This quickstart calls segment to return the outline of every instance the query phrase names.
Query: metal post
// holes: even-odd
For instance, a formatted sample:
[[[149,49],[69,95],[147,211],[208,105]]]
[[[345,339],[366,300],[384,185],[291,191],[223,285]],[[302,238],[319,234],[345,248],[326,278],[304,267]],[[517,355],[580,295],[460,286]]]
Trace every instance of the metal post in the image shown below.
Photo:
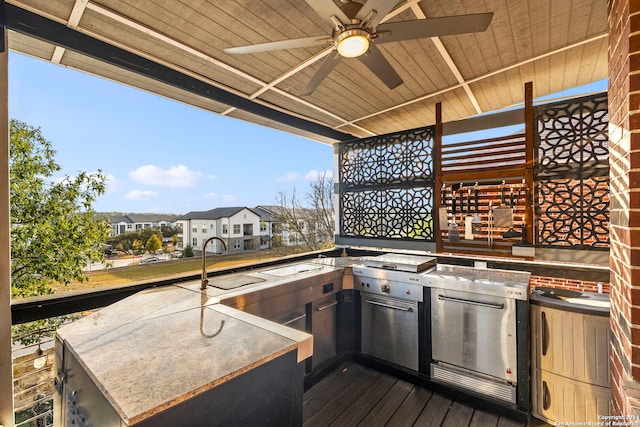
[[[442,192],[441,188],[442,184],[442,139],[443,133],[442,110],[442,103],[436,103],[435,120],[435,130],[433,150],[433,159],[435,178],[433,214],[433,226],[435,231],[434,235],[436,247],[436,253],[441,253],[443,250],[443,232],[440,228],[439,208],[445,204],[445,200],[442,199]]]
[[[11,287],[10,252],[10,217],[9,184],[9,129],[8,106],[8,51],[7,30],[3,27],[0,34],[3,48],[0,54],[0,391],[0,425],[12,426],[14,421],[13,404],[13,392],[11,338]]]

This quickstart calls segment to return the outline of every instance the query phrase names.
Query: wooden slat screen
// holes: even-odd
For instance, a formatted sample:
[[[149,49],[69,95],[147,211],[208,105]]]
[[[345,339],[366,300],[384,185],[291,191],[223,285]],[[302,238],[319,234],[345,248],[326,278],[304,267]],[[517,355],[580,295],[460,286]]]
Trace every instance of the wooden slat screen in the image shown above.
[[[506,239],[502,236],[509,228],[490,228],[489,223],[490,202],[493,207],[501,206],[501,185],[504,180],[507,203],[512,188],[514,192],[515,206],[513,210],[514,230],[521,232],[525,213],[526,193],[525,186],[522,181],[525,175],[526,155],[525,134],[520,133],[500,137],[452,143],[447,143],[445,139],[442,144],[442,182],[446,188],[443,206],[447,207],[449,224],[453,220],[452,209],[452,190],[457,198],[457,210],[456,221],[460,235],[460,241],[455,243],[449,241],[448,230],[443,230],[441,234],[443,239],[443,250],[460,253],[490,253],[501,256],[511,256],[511,245],[521,241],[521,239]],[[475,183],[478,183],[478,215],[482,223],[481,232],[473,235],[473,240],[465,240],[464,217],[475,215]],[[459,197],[461,185],[464,193],[464,214],[460,214]],[[467,190],[471,190],[471,212],[467,214]],[[490,235],[493,239],[490,245]]]

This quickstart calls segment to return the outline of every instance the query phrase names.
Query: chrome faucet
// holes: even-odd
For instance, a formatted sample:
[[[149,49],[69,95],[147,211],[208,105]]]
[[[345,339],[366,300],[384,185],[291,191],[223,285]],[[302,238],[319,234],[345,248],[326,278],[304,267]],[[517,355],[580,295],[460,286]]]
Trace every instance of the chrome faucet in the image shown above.
[[[224,250],[228,250],[225,241],[221,238],[217,236],[213,236],[204,241],[202,249],[202,265],[201,286],[200,290],[205,290],[207,287],[208,281],[206,267],[206,247],[209,242],[213,240],[219,240],[222,244]]]

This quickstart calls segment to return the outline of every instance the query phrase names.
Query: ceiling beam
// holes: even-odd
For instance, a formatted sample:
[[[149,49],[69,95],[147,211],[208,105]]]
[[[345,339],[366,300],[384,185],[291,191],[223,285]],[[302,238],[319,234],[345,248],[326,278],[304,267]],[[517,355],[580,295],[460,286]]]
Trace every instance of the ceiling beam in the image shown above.
[[[464,90],[473,106],[477,114],[481,114],[483,112],[476,98],[468,84],[466,82],[453,60],[441,41],[440,37],[432,37],[431,39],[439,53],[460,85]],[[424,12],[417,3],[411,6],[411,9],[418,19],[427,19],[427,18]]]
[[[117,13],[101,5],[85,0],[76,0],[86,2],[89,9],[113,20],[147,35],[206,61],[217,67],[221,68],[260,87],[257,91],[248,96],[248,99],[257,99],[258,96],[269,90],[273,91],[280,95],[293,100],[317,111],[341,123],[346,123],[348,119],[343,118],[327,110],[321,108],[290,93],[276,87],[276,85],[292,75],[312,64],[329,52],[323,52],[302,63],[282,76],[271,82],[266,82],[255,77],[188,45],[148,27],[127,17]],[[373,135],[373,133],[359,126],[355,125],[353,126],[366,133]],[[227,115],[234,111],[235,107],[223,111],[222,115]],[[94,36],[88,31],[80,28],[79,30]],[[235,92],[241,96],[247,96],[243,93]],[[306,119],[309,119],[301,115],[296,116]],[[228,90],[231,88],[225,88],[218,84],[223,89]],[[319,124],[327,125],[324,122]]]
[[[69,18],[67,21],[67,27],[74,29],[77,28],[86,8],[88,0],[76,0],[73,7]],[[55,64],[60,65],[66,48],[59,46],[55,46],[54,50],[50,59],[50,62]]]

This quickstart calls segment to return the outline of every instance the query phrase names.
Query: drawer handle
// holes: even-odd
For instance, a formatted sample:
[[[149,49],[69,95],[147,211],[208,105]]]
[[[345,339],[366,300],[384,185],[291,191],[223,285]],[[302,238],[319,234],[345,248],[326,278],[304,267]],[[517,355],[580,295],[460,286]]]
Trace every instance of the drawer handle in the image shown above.
[[[439,294],[438,297],[439,300],[474,305],[491,308],[496,309],[504,309],[504,304],[487,303],[483,302],[465,299],[459,298],[455,298],[446,296]]]
[[[336,301],[334,301],[330,303],[323,306],[318,307],[317,306],[316,311],[322,311],[326,309],[330,308],[336,305],[337,305],[338,302]]]
[[[549,335],[548,324],[546,316],[546,314],[543,310],[541,313],[541,317],[542,331],[541,330],[542,338],[541,336],[542,344],[542,355],[545,356],[547,355],[549,344]]]
[[[546,410],[545,411],[549,409],[551,405],[551,400],[550,391],[545,380],[542,382],[543,390],[543,410]]]
[[[413,308],[411,307],[399,307],[386,304],[375,301],[369,300],[365,300],[366,303],[379,306],[396,310],[404,311],[409,312],[413,312]]]
[[[306,318],[306,314],[302,314],[287,321],[282,324],[283,325],[285,326],[302,319]]]

